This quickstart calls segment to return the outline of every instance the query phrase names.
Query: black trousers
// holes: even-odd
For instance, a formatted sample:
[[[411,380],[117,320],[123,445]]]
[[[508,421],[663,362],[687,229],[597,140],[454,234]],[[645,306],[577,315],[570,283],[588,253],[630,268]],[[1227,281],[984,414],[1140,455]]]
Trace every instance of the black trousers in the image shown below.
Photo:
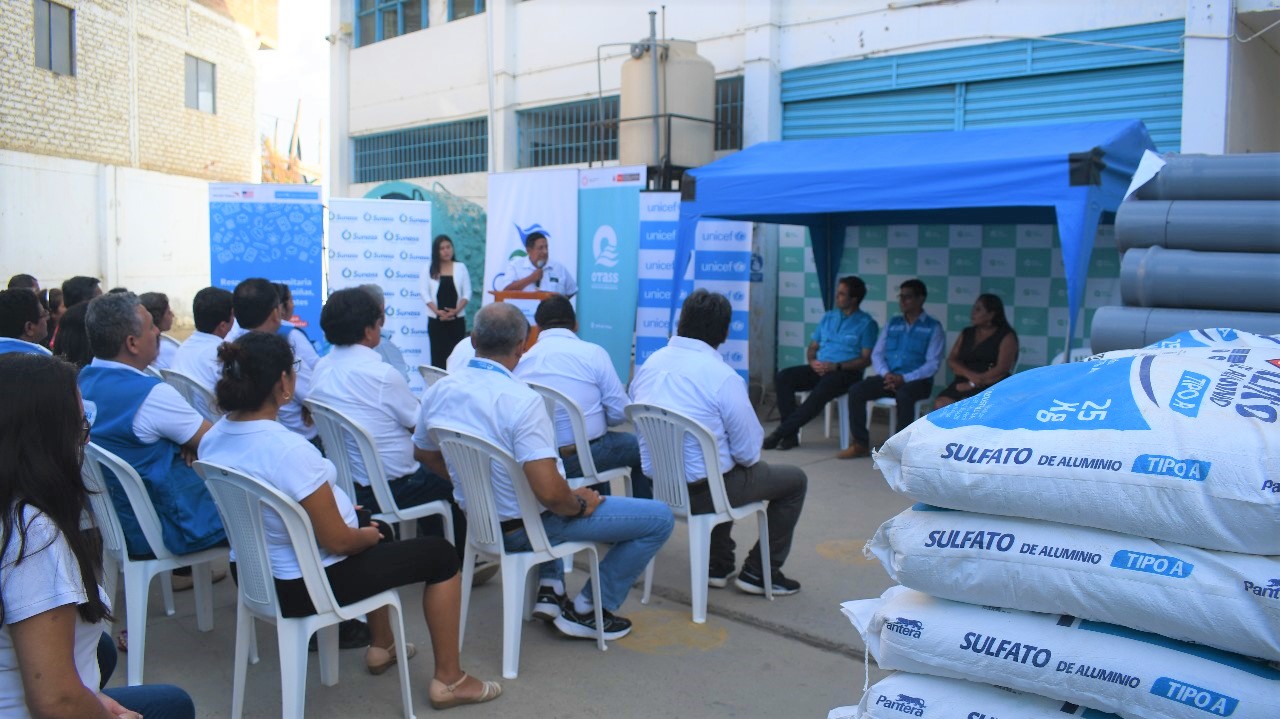
[[[758,501],[766,501],[771,559],[771,570],[779,569],[788,556],[807,490],[807,477],[801,468],[790,465],[772,465],[761,461],[749,467],[737,465],[723,476],[729,503],[736,507]],[[731,536],[732,521],[714,527],[711,534],[709,570],[713,576],[724,576],[735,568],[735,544]],[[709,489],[703,483],[700,489],[690,488],[690,509],[695,514],[713,513],[714,509]],[[742,566],[763,576],[758,541],[748,555]]]
[[[845,394],[849,388],[862,378],[862,371],[852,371],[836,370],[820,375],[807,365],[801,365],[780,370],[775,377],[777,404],[782,421],[775,433],[782,437],[795,437],[801,428],[820,413],[827,403]],[[810,391],[808,398],[797,408],[794,394],[799,391]]]

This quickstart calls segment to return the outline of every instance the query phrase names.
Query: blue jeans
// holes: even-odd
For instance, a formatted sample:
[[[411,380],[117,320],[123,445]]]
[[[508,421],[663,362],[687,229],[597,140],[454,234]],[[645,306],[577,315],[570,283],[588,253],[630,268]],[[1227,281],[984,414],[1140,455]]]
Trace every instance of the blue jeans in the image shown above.
[[[614,544],[600,561],[601,600],[604,610],[615,611],[623,604],[632,585],[669,537],[674,525],[674,519],[670,509],[663,503],[651,500],[612,496],[605,499],[590,516],[576,519],[545,512],[541,515],[546,533],[552,545],[570,541],[588,541]],[[521,528],[505,535],[504,542],[508,551],[532,551],[525,530]],[[543,563],[540,567],[541,578],[563,580],[563,567],[559,561]],[[591,597],[590,581],[582,589],[583,596]]]
[[[194,703],[185,691],[173,685],[142,685],[131,687],[118,687],[99,690],[126,708],[142,715],[148,719],[194,719],[195,715]],[[97,651],[98,662],[103,686],[109,681],[117,664],[117,653],[114,642],[108,633],[103,632]]]
[[[637,498],[652,499],[652,480],[643,474],[637,438],[631,433],[607,431],[604,435],[590,442],[592,458],[597,471],[601,472],[628,466],[631,470],[633,496]],[[567,478],[579,478],[583,476],[579,457],[575,454],[562,460]],[[601,485],[596,485],[592,488],[600,489]],[[608,494],[607,485],[606,490],[601,494]]]

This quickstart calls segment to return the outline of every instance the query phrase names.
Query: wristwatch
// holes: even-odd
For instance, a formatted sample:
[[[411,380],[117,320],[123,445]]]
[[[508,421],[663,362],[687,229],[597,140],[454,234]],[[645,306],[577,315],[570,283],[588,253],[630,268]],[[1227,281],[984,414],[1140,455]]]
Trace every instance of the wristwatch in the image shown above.
[[[580,496],[574,495],[579,505],[579,511],[570,518],[579,518],[583,517],[588,507],[587,501]]]

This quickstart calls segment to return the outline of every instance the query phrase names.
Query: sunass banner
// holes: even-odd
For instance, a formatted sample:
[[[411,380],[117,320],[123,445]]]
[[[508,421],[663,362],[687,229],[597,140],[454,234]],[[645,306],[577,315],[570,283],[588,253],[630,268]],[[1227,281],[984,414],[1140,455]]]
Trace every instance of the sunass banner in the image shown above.
[[[695,286],[723,294],[730,300],[733,311],[728,340],[718,348],[723,358],[744,380],[748,381],[748,346],[750,291],[749,276],[752,258],[752,224],[748,222],[716,220],[704,221],[698,223],[693,260]]]
[[[319,316],[321,311],[324,218],[321,200],[322,188],[315,185],[209,183],[211,285],[230,291],[245,278],[260,277],[289,285],[294,298],[296,323],[305,330],[314,342],[319,340]]]
[[[371,199],[346,199],[332,198],[329,205],[328,289],[330,293],[336,290],[368,284],[378,285],[382,289],[386,307],[386,316],[382,334],[384,342],[393,342],[400,350],[410,370],[408,374],[411,389],[420,394],[424,388],[416,366],[429,363],[430,353],[425,306],[418,289],[421,273],[426,272],[430,261],[432,207],[430,202]]]
[[[676,192],[640,192],[639,197],[639,247],[637,267],[637,301],[635,330],[636,338],[635,362],[637,369],[656,351],[666,345],[671,332],[669,323],[672,278],[679,214],[680,193]],[[676,304],[682,301],[693,289],[693,265],[691,261]]]
[[[579,172],[578,211],[578,242],[580,249],[577,268],[579,292],[577,310],[580,338],[604,346],[609,353],[619,377],[626,383],[631,363],[631,340],[635,324],[637,301],[637,267],[639,244],[639,195],[646,182],[646,167],[636,166],[584,170]]]
[[[491,292],[501,290],[512,281],[506,269],[511,262],[526,257],[524,237],[537,230],[548,238],[549,260],[558,263],[572,273],[576,273],[578,265],[578,193],[579,171],[575,169],[512,172],[489,175],[484,288],[484,304],[494,301]],[[516,303],[525,311],[531,322],[536,303]]]

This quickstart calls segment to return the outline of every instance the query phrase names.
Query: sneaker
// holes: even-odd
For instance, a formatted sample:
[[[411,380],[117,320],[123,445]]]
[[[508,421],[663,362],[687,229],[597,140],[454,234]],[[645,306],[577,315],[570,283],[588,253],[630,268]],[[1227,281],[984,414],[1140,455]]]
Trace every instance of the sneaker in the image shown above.
[[[556,621],[561,617],[563,608],[568,600],[564,594],[557,594],[552,587],[540,585],[532,612],[532,617],[549,622]]]
[[[559,617],[554,622],[555,628],[567,637],[592,639],[596,637],[595,615],[593,610],[583,614],[579,614],[574,610],[572,602],[566,602]],[[604,629],[603,633],[606,640],[615,640],[623,637],[630,633],[632,625],[630,620],[616,616],[607,610],[602,610]]]
[[[731,567],[726,570],[718,570],[713,568],[709,571],[708,582],[708,586],[714,588],[726,588],[735,574],[735,568]]]
[[[471,587],[478,587],[490,581],[500,570],[500,562],[480,560],[475,564]]]
[[[192,589],[194,585],[194,579],[188,567],[188,572],[180,574],[175,570],[171,577],[171,587],[173,591],[187,591]],[[213,569],[211,572],[212,583],[218,583],[227,577],[227,571],[222,569]]]
[[[370,632],[366,623],[357,619],[342,621],[339,625],[339,649],[365,648],[369,646],[371,642]],[[310,639],[308,648],[309,652],[317,652],[317,637],[314,633]]]
[[[754,571],[744,567],[735,581],[736,588],[744,592],[756,595],[765,595],[763,579]],[[777,596],[784,596],[797,593],[801,586],[799,582],[785,577],[779,570],[773,570],[772,575],[772,593]]]

